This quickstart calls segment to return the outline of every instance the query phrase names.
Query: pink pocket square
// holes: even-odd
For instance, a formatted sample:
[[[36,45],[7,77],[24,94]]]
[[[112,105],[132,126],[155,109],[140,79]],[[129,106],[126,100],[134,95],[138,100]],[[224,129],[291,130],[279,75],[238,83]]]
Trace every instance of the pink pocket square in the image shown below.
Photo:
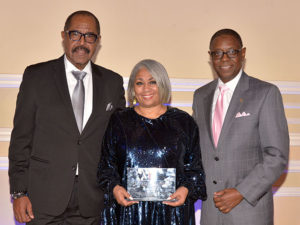
[[[238,112],[235,117],[236,118],[243,117],[250,116],[250,113],[242,112],[243,113]]]

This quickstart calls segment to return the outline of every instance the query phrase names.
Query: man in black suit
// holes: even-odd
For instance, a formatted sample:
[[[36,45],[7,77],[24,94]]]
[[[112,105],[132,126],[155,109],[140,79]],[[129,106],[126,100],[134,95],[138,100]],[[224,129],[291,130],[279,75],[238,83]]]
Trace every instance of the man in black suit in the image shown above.
[[[111,114],[117,107],[125,107],[125,101],[122,76],[91,62],[92,57],[100,42],[100,27],[98,19],[91,13],[87,11],[77,11],[70,15],[66,21],[62,36],[65,55],[57,59],[27,67],[24,73],[18,96],[9,152],[9,165],[10,191],[12,195],[14,212],[17,221],[32,224],[86,224],[99,224],[101,210],[103,206],[103,193],[97,185],[97,168],[101,153],[101,146],[102,138]],[[74,75],[77,73],[83,75],[80,79]]]

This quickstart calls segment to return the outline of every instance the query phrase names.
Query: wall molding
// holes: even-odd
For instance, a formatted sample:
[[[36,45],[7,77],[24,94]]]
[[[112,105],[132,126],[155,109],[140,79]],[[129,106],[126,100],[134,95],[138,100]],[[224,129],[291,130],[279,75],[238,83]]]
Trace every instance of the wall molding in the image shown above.
[[[0,142],[9,142],[10,140],[10,139],[12,128],[0,128]]]
[[[300,118],[287,118],[288,125],[289,124],[300,124]]]
[[[291,173],[300,173],[300,160],[289,160],[288,170],[287,168],[286,172]]]
[[[0,88],[19,88],[20,84],[22,80],[22,74],[0,74]]]
[[[273,187],[273,195],[276,197],[300,197],[300,187],[286,187],[282,186],[284,187],[278,187],[280,188]]]
[[[0,157],[0,170],[8,170],[8,157]]]
[[[300,146],[300,133],[289,133],[290,139],[290,146]]]
[[[172,87],[172,91],[192,92],[196,90],[198,88],[211,81],[211,79],[197,79],[175,78],[170,78]],[[279,87],[280,90],[282,94],[289,94],[300,95],[300,82],[294,81],[269,81],[269,82],[274,84]],[[22,74],[0,74],[0,88],[18,88],[22,80]],[[124,77],[124,87],[127,88],[128,81],[129,77]]]

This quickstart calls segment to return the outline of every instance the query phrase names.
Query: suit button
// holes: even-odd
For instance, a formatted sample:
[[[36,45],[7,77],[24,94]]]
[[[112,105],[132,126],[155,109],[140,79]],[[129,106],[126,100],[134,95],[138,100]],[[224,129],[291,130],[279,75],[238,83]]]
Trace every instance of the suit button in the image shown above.
[[[72,166],[72,170],[75,171],[76,170],[76,166]]]
[[[219,161],[219,158],[217,157],[213,158],[216,160],[214,161]]]
[[[82,144],[82,141],[80,140],[78,140],[77,144],[80,145]]]
[[[217,184],[217,181],[214,180],[213,183],[216,184]]]

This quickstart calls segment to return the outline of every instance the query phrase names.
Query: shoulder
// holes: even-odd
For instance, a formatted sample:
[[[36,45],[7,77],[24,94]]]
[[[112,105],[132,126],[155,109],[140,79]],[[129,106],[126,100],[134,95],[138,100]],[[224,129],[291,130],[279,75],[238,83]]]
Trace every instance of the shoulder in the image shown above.
[[[61,57],[57,59],[48,60],[50,61],[40,62],[35,64],[29,65],[26,69],[26,70],[34,72],[36,71],[40,72],[38,71],[49,69],[49,67],[55,66],[59,64],[62,64],[62,66],[64,62],[63,61],[63,57]]]
[[[45,77],[52,77],[53,72],[57,71],[55,69],[55,68],[60,67],[64,68],[64,66],[63,57],[60,57],[60,58],[34,64],[27,66],[23,74],[23,81],[31,80],[40,81],[45,80]]]
[[[174,107],[170,107],[172,108],[169,108],[167,114],[166,114],[168,118],[172,120],[176,120],[178,122],[182,123],[183,125],[196,126],[197,126],[195,121],[193,117],[191,115],[184,111]]]
[[[128,115],[132,115],[134,113],[134,109],[131,107],[125,107],[127,108],[122,108],[124,109],[120,108],[116,109],[112,115],[119,117],[125,116]]]
[[[168,112],[172,117],[187,118],[191,117],[188,113],[182,110],[175,107],[169,107],[167,111],[168,111]]]
[[[201,94],[210,92],[210,91],[215,89],[218,81],[217,79],[214,80],[206,84],[195,90],[194,95],[201,95]]]
[[[270,92],[280,92],[278,87],[277,86],[273,84],[259,79],[245,74],[246,77],[249,81],[249,89],[257,92],[263,94],[261,93],[266,93],[266,94]]]
[[[120,121],[129,120],[127,119],[132,118],[135,113],[133,109],[134,108],[128,107],[123,109],[120,108],[116,109],[111,116],[111,120],[114,121]]]
[[[92,67],[93,73],[101,74],[105,79],[115,81],[119,81],[123,82],[123,79],[121,75],[111,70],[96,64],[92,63]]]

